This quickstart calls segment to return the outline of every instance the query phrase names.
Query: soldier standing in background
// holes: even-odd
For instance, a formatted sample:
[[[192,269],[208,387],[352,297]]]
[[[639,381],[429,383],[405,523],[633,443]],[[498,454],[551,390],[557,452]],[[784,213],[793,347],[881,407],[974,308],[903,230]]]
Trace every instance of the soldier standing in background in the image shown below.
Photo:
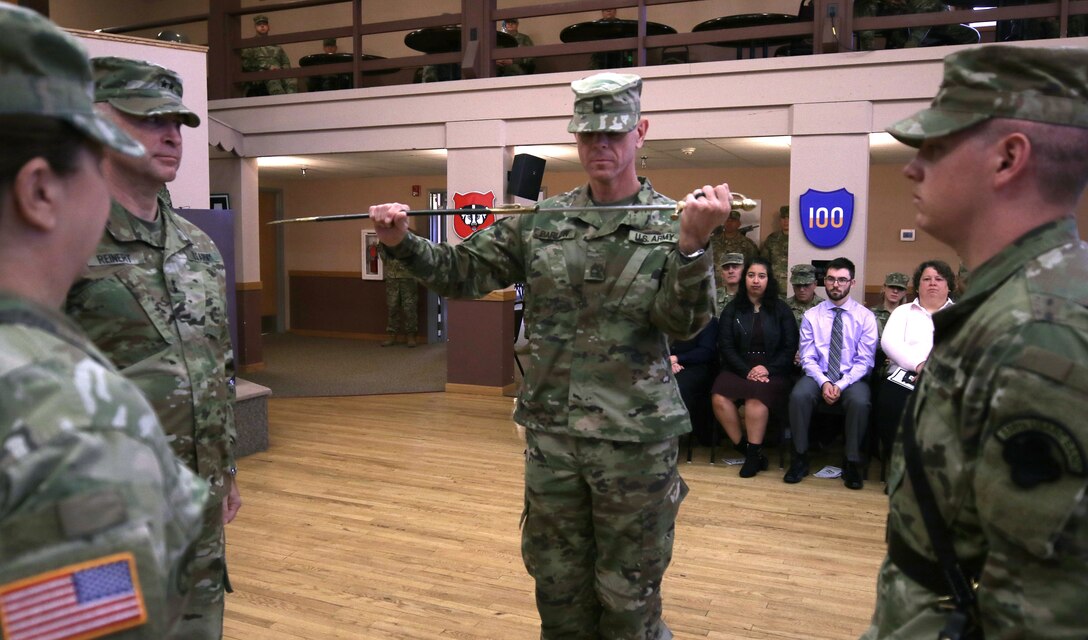
[[[58,312],[67,290],[91,254],[109,211],[109,195],[100,169],[105,148],[143,160],[144,148],[95,111],[90,99],[92,76],[86,56],[76,41],[33,11],[0,3],[0,142],[5,150],[0,165],[0,572],[0,638],[40,638],[36,631],[51,629],[55,637],[99,637],[108,633],[141,640],[178,638],[173,629],[184,608],[187,586],[179,579],[190,571],[192,542],[197,538],[209,488],[173,455],[154,411],[137,387],[124,378],[78,327]],[[109,602],[112,615],[73,619],[70,609],[56,606],[58,589],[78,583],[80,600],[92,608],[99,599]]]
[[[788,205],[783,205],[779,211],[779,230],[772,233],[764,240],[760,248],[760,255],[770,262],[779,288],[779,295],[786,299],[788,292],[788,261],[789,239],[790,210]]]
[[[892,272],[887,274],[881,290],[881,302],[868,309],[876,316],[878,328],[878,350],[879,348],[879,338],[890,315],[904,300],[909,279],[906,274],[899,272]],[[883,363],[877,363],[878,367]]]
[[[383,348],[397,344],[400,333],[405,335],[407,347],[412,348],[417,347],[418,319],[418,285],[416,280],[403,262],[395,258],[382,246],[381,256],[383,263],[383,278],[385,282],[387,309],[387,327],[388,339],[380,344]]]
[[[935,342],[904,413],[889,469],[888,555],[879,572],[876,609],[865,640],[924,638],[1088,638],[1085,596],[1088,589],[1088,386],[1088,246],[1079,237],[1075,212],[1088,180],[1088,50],[1082,48],[1028,48],[994,45],[961,50],[945,58],[942,86],[930,107],[887,128],[890,134],[919,151],[903,173],[911,182],[918,227],[955,250],[972,272],[965,296],[933,316]]]
[[[515,423],[526,426],[525,500],[522,553],[527,570],[534,577],[542,640],[565,638],[632,638],[662,640],[674,637],[662,619],[661,582],[672,555],[676,516],[687,489],[676,466],[679,435],[691,432],[691,422],[671,370],[667,338],[683,340],[696,335],[713,317],[713,263],[707,247],[711,231],[722,223],[731,200],[728,185],[708,186],[688,195],[678,223],[666,211],[624,210],[624,205],[673,205],[636,172],[636,161],[650,123],[640,116],[641,77],[604,72],[572,83],[576,108],[567,130],[573,133],[589,183],[540,203],[542,207],[569,207],[568,215],[532,214],[506,217],[455,246],[433,243],[408,233],[407,206],[399,203],[371,206],[370,215],[380,239],[426,285],[449,297],[474,298],[518,282],[525,283],[525,321],[531,326],[530,358],[514,412]],[[612,211],[583,209],[597,205],[615,205]]]
[[[241,53],[242,59],[242,72],[248,72],[285,69],[291,68],[290,60],[280,45],[270,44],[243,49]],[[245,83],[245,97],[285,94],[297,92],[297,78],[287,78],[250,82]],[[266,15],[258,15],[253,18],[254,27],[258,37],[267,37],[270,31],[270,25]]]
[[[234,468],[233,359],[227,315],[225,269],[221,255],[207,235],[171,210],[158,196],[163,184],[174,180],[182,160],[181,126],[199,126],[199,117],[182,103],[182,83],[176,72],[151,63],[115,57],[93,58],[96,108],[148,149],[148,158],[136,160],[114,154],[107,157],[103,169],[113,202],[106,228],[81,277],[68,294],[66,311],[129,378],[139,386],[156,410],[177,456],[211,485],[212,497],[206,510],[191,578],[192,596],[179,630],[185,638],[217,638],[221,637],[226,575],[224,525],[232,520],[241,504]]]
[[[786,299],[787,304],[791,309],[799,327],[800,319],[807,310],[814,307],[825,299],[815,293],[816,287],[816,271],[812,265],[804,264],[793,265],[790,271],[790,282],[793,288],[794,295]]]
[[[732,210],[724,224],[711,235],[711,245],[715,263],[720,265],[725,253],[739,253],[743,256],[746,264],[753,258],[759,255],[759,250],[755,243],[739,231],[741,226],[741,212],[737,210]],[[720,272],[716,271],[716,286],[722,286]]]

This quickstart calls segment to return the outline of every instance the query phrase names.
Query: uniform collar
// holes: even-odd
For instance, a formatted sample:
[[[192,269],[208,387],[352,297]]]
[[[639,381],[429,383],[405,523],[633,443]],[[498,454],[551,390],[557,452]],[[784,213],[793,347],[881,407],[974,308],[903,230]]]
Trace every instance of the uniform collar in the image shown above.
[[[594,235],[608,235],[620,227],[625,225],[635,229],[647,228],[652,212],[646,210],[621,212],[582,211],[577,210],[570,215],[599,230]],[[647,178],[639,177],[640,189],[637,193],[635,204],[644,205],[653,204],[653,187]],[[581,188],[571,204],[572,209],[595,205],[590,196],[590,189],[588,184]]]
[[[157,237],[130,212],[116,200],[112,200],[110,212],[106,225],[106,231],[116,242],[140,242],[160,249],[165,248],[162,238]],[[184,244],[191,244],[191,240],[186,232],[177,225],[170,210],[161,199],[157,199],[158,211],[166,237],[172,233],[179,234]]]

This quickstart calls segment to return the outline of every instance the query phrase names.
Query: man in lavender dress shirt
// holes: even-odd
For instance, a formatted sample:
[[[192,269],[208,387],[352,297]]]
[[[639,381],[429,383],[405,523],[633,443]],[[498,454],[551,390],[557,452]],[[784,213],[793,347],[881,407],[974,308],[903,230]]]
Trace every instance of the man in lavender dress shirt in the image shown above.
[[[825,280],[825,289],[828,299],[805,312],[802,318],[800,341],[800,363],[805,375],[795,385],[789,398],[789,416],[794,450],[791,464],[784,477],[786,483],[799,483],[809,472],[809,430],[813,412],[819,402],[832,406],[841,404],[845,415],[845,463],[842,475],[846,488],[862,489],[860,445],[868,424],[871,401],[867,377],[873,366],[877,339],[877,324],[874,314],[861,304],[848,296],[854,283],[855,266],[850,260],[840,257],[828,263]]]

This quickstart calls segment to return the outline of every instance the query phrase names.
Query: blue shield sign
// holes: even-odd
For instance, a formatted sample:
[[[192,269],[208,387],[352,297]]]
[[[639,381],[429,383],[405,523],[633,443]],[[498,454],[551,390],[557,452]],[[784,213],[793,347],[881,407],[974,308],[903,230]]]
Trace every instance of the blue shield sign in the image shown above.
[[[833,191],[827,192],[810,189],[799,197],[799,220],[805,237],[813,246],[825,249],[835,247],[844,241],[850,229],[854,213],[854,195],[843,188]]]

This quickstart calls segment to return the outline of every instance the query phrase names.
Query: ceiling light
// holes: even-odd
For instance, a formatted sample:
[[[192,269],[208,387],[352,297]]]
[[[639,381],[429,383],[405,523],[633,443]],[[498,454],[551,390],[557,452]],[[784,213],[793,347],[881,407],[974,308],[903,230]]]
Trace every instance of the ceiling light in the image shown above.
[[[697,148],[693,147],[685,147],[680,149],[681,153],[686,156],[690,156],[694,154]]]
[[[303,158],[288,156],[270,156],[268,157],[258,157],[257,160],[258,167],[300,167],[306,165],[306,160]]]

